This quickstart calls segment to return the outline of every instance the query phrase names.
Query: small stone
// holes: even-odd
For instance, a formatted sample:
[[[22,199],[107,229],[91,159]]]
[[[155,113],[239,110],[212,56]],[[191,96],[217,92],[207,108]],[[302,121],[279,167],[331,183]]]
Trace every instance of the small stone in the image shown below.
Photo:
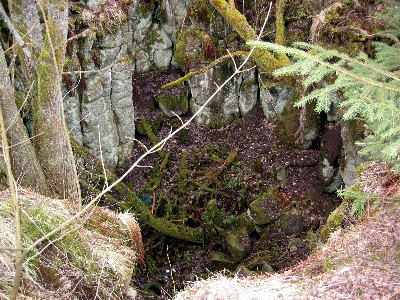
[[[236,263],[226,254],[221,252],[212,252],[210,255],[210,260],[212,269],[214,270],[233,269],[236,267]]]

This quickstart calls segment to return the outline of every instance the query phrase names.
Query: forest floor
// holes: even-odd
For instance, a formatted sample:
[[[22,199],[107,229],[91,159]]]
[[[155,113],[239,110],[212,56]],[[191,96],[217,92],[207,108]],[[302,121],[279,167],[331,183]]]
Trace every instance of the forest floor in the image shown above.
[[[183,292],[177,294],[176,299],[380,299],[400,299],[400,247],[399,206],[381,200],[379,212],[370,213],[354,226],[336,232],[327,243],[310,255],[310,247],[301,248],[293,252],[289,251],[288,243],[295,238],[308,239],[305,232],[289,236],[277,232],[267,238],[272,243],[264,245],[259,236],[251,237],[254,255],[265,250],[272,250],[280,253],[279,258],[269,263],[277,273],[273,275],[243,276],[241,272],[226,277],[214,271],[210,263],[210,251],[226,251],[223,244],[215,241],[203,246],[164,237],[144,224],[142,228],[149,259],[147,269],[139,270],[132,283],[139,291],[138,299],[168,299],[176,290],[181,290],[185,283],[192,282]],[[221,129],[208,129],[193,123],[164,146],[163,151],[170,154],[168,164],[164,171],[161,183],[156,192],[167,196],[168,202],[176,202],[175,216],[169,214],[170,218],[180,219],[204,208],[212,194],[196,198],[197,188],[178,192],[183,153],[187,154],[188,177],[192,180],[202,179],[207,172],[220,166],[218,159],[223,159],[234,150],[238,153],[237,161],[209,186],[217,190],[219,199],[218,208],[224,211],[224,218],[228,219],[245,211],[256,195],[274,187],[278,187],[282,209],[289,209],[303,200],[310,198],[318,200],[303,208],[304,221],[310,225],[306,230],[314,231],[326,222],[327,215],[340,203],[337,198],[324,192],[318,173],[318,164],[321,152],[315,149],[299,150],[279,142],[274,133],[274,126],[266,121],[259,103],[248,115]],[[137,125],[144,116],[152,124],[156,124],[159,116],[163,114],[154,102],[155,95],[150,91],[158,91],[160,83],[155,83],[153,78],[139,78],[134,86],[139,87],[154,84],[147,90],[137,90]],[[140,195],[145,196],[155,175],[151,168],[139,168],[130,174],[126,180]],[[171,128],[175,129],[181,123],[176,119],[163,119],[162,126],[154,130],[159,138],[167,135]],[[163,161],[156,153],[144,159],[143,165],[155,166]],[[377,176],[375,182],[379,183],[379,194],[388,193],[382,191],[384,172],[380,169],[368,177]],[[138,144],[132,153],[132,162],[144,152],[143,147]],[[165,217],[165,210],[161,204],[153,212],[160,217]],[[152,144],[146,136],[137,135],[137,139],[148,146]],[[199,223],[188,226],[206,226],[198,214]],[[275,174],[286,169],[283,179]],[[197,277],[211,277],[207,280],[195,281]],[[375,184],[364,184],[371,190]],[[184,121],[189,115],[181,115]],[[172,80],[166,77],[166,83]]]
[[[272,189],[276,189],[282,214],[299,206],[303,206],[299,214],[307,229],[301,224],[297,232],[290,236],[280,231],[273,231],[267,240],[261,239],[258,232],[251,236],[252,252],[243,263],[252,271],[257,271],[263,267],[254,262],[264,253],[274,253],[274,258],[267,263],[275,270],[286,268],[307,257],[310,252],[308,247],[300,247],[295,251],[289,251],[289,242],[305,235],[307,230],[314,230],[324,224],[328,215],[340,202],[336,197],[325,193],[318,174],[319,151],[315,149],[299,150],[279,142],[275,136],[273,127],[265,118],[261,107],[258,103],[255,108],[246,116],[221,129],[209,129],[193,123],[164,146],[163,151],[169,154],[169,161],[161,176],[161,182],[155,190],[158,199],[162,198],[164,202],[157,200],[153,213],[159,217],[166,217],[166,203],[176,203],[169,210],[168,219],[195,221],[191,224],[185,222],[186,226],[201,226],[207,230],[211,225],[206,221],[204,212],[210,199],[218,199],[218,208],[223,223],[217,224],[227,230],[234,228],[237,217],[247,211],[249,205],[259,195]],[[173,294],[174,287],[181,288],[186,281],[193,280],[198,276],[205,276],[216,269],[210,261],[210,255],[214,252],[226,253],[226,246],[222,235],[216,235],[209,245],[201,245],[169,238],[161,235],[142,222],[141,226],[149,260],[147,269],[139,271],[133,282],[143,299],[160,299],[162,293]],[[137,168],[125,179],[145,202],[148,197],[149,191],[158,181],[157,165],[162,164],[162,160],[156,153],[143,159],[142,164],[153,168]],[[150,124],[155,124],[157,119],[162,113],[158,108],[148,108],[154,96],[142,94],[140,98],[142,103],[136,116],[138,125],[142,117],[146,117]],[[202,194],[203,189],[190,184],[180,189],[182,158],[185,153],[187,156],[188,182],[199,182],[211,192]],[[154,133],[160,138],[166,136],[171,129],[180,125],[179,119],[165,119],[160,129]],[[225,167],[220,175],[211,179],[206,176],[224,165],[224,161],[232,152],[237,152],[237,159],[232,165]],[[131,161],[135,161],[145,150],[138,142],[133,150]],[[152,144],[146,136],[139,134],[135,137],[148,147]],[[165,280],[166,272],[175,269],[174,280]],[[191,114],[181,116],[184,121]]]
[[[375,172],[365,176],[376,176],[375,181],[366,188],[378,192],[383,197],[377,208],[370,207],[366,214],[359,222],[344,229],[340,229],[333,233],[327,242],[305,260],[292,267],[273,275],[246,277],[235,276],[230,278],[218,274],[212,279],[192,283],[182,292],[173,299],[179,300],[188,299],[198,300],[203,299],[270,299],[321,299],[325,300],[336,299],[370,299],[395,300],[400,299],[400,207],[399,203],[400,189],[399,177],[391,178],[383,168],[374,166]]]

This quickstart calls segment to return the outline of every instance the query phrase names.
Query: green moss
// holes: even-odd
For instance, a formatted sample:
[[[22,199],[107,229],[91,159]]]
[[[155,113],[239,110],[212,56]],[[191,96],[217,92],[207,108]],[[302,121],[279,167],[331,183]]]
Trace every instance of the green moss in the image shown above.
[[[165,23],[166,19],[164,6],[163,8],[162,3],[159,3],[159,4],[154,14],[155,19],[159,21],[161,25],[162,24]]]
[[[325,17],[325,21],[327,24],[331,24],[333,21],[338,20],[339,20],[340,16],[338,12],[334,10],[330,11],[326,11],[324,15]]]
[[[257,85],[257,80],[255,78],[251,78],[246,80],[245,80],[241,83],[240,87],[240,91],[242,92],[246,92],[248,90],[252,88],[256,85]]]
[[[322,229],[321,232],[321,240],[325,242],[327,241],[331,233],[338,229],[338,228],[342,227],[346,209],[346,202],[342,202],[329,216],[326,223]]]
[[[282,45],[283,45],[284,41],[285,27],[283,15],[284,15],[284,4],[285,0],[278,0],[275,5],[276,17],[276,23],[275,21],[276,27],[276,34],[275,43]]]
[[[73,66],[76,61],[74,60],[76,59],[71,59],[73,58],[64,60],[64,70],[68,70],[69,67]]]
[[[185,51],[186,37],[186,33],[184,32],[182,32],[177,35],[176,40],[174,54],[174,58],[177,64],[183,69],[185,65],[186,49]]]
[[[161,104],[167,109],[172,111],[177,110],[182,110],[186,112],[188,109],[188,101],[186,97],[178,97],[171,94],[166,94],[164,95],[160,95],[156,97],[156,101],[157,100],[159,104]]]
[[[296,138],[295,134],[299,127],[299,118],[300,110],[294,107],[292,103],[288,103],[284,108],[282,114],[278,118],[277,122],[278,126],[275,127],[275,132],[278,138],[283,142],[287,144],[295,144]]]
[[[212,23],[216,16],[216,12],[215,10],[210,4],[208,0],[194,0],[196,1],[192,1],[192,2],[187,11],[188,11],[188,16],[196,20],[198,23],[201,22],[208,24]]]
[[[271,189],[266,192],[257,195],[255,200],[249,205],[251,216],[253,220],[256,225],[262,225],[267,224],[271,222],[275,219],[274,212],[277,207],[277,202],[276,189]]]
[[[350,139],[353,143],[360,140],[364,138],[365,127],[363,122],[361,120],[353,119],[347,121],[348,125],[348,134]]]
[[[204,211],[202,214],[202,219],[204,223],[205,224],[215,226],[218,228],[222,228],[223,224],[224,217],[223,213],[217,206],[217,201],[216,199],[212,199],[208,201]]]
[[[154,133],[150,125],[145,117],[144,116],[141,120],[141,124],[145,130],[145,131],[147,135],[151,141],[153,145],[159,144],[158,143],[158,139]],[[161,149],[157,151],[157,152],[161,158],[164,158],[165,156],[165,152]]]
[[[325,258],[325,259],[322,264],[322,269],[324,273],[329,272],[329,271],[334,269],[336,268],[336,264],[332,262],[329,258]]]
[[[158,27],[156,26],[152,26],[150,30],[147,31],[146,36],[144,42],[145,50],[149,53],[153,50],[153,46],[154,44],[162,42],[162,39],[159,33]]]
[[[117,60],[117,63],[121,63],[130,62],[132,61],[132,57],[130,55],[126,55],[122,57]]]

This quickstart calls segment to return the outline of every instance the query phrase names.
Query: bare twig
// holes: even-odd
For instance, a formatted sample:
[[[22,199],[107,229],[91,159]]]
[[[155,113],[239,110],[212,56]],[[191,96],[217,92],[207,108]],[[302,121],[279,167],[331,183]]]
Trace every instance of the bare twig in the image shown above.
[[[99,145],[100,157],[102,168],[104,174],[105,186],[108,187],[108,182],[107,175],[105,167],[102,153],[101,142],[100,123],[99,125],[98,123],[98,133]]]
[[[27,48],[25,43],[19,33],[17,29],[16,29],[7,15],[1,3],[0,4],[0,17],[6,24],[8,28],[13,35],[18,44],[20,45],[24,53],[31,63],[32,63],[32,55],[28,48]]]
[[[19,119],[20,111],[21,113],[23,107],[27,101],[33,86],[35,82],[34,80],[33,80],[30,86],[27,94],[19,110],[18,109],[18,114],[15,115],[14,118],[10,124],[6,129],[6,132],[11,128],[17,119],[18,117]]]

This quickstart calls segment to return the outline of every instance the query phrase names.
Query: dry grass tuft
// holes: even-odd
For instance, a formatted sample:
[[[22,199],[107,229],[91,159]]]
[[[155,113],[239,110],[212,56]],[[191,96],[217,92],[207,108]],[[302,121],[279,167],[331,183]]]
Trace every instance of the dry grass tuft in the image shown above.
[[[104,208],[94,208],[79,220],[51,238],[51,241],[47,241],[40,245],[28,255],[23,267],[24,271],[22,281],[21,296],[30,296],[36,299],[95,299],[121,299],[129,284],[137,259],[136,251],[132,247],[131,233],[114,212]],[[71,216],[63,205],[63,201],[44,197],[25,190],[19,190],[19,198],[21,205],[22,217],[22,230],[23,246],[27,247],[38,238],[58,226]],[[5,295],[9,295],[12,287],[12,280],[15,272],[14,261],[14,252],[2,250],[15,248],[15,230],[12,205],[9,191],[0,192],[0,249],[0,299]],[[130,223],[135,223],[134,217],[130,215]],[[140,235],[140,227],[134,228]]]
[[[215,274],[212,278],[195,282],[190,284],[185,291],[181,292],[174,297],[174,300],[200,300],[205,299],[222,300],[257,299],[262,300],[267,299],[271,300],[278,299],[293,299],[294,296],[302,294],[302,289],[300,285],[295,282],[299,279],[295,277],[286,277],[278,275],[242,278],[236,276],[232,278],[227,277],[221,274]]]

